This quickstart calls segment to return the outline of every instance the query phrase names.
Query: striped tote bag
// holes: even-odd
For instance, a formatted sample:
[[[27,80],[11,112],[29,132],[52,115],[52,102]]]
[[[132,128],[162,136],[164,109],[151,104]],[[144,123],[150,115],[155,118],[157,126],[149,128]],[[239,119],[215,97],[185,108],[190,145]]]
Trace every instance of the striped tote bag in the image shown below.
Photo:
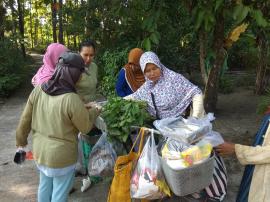
[[[215,165],[213,177],[211,184],[207,187],[206,186],[205,191],[210,199],[214,199],[214,201],[221,201],[225,198],[227,191],[227,173],[224,161],[223,160],[219,155],[215,153]]]

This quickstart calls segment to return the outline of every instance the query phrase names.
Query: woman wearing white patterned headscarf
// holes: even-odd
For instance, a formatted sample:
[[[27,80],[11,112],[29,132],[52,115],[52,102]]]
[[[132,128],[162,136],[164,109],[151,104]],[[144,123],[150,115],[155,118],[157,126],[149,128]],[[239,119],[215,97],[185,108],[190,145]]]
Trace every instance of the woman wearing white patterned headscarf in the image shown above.
[[[148,102],[148,110],[150,114],[158,119],[166,118],[171,117],[177,117],[185,114],[185,111],[192,102],[192,111],[191,116],[198,118],[204,115],[203,100],[202,92],[198,87],[193,84],[180,74],[166,68],[160,61],[157,55],[153,52],[150,51],[143,54],[140,59],[140,65],[146,79],[146,81],[137,91],[126,98],[129,99],[142,100]]]

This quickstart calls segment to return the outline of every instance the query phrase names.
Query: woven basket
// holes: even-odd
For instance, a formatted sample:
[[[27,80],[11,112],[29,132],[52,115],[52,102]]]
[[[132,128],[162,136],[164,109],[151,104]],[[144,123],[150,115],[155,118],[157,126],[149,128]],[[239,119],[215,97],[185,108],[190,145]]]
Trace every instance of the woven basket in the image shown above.
[[[194,165],[190,167],[179,170],[175,170],[168,166],[165,159],[161,159],[162,168],[167,182],[171,190],[175,195],[180,196],[184,196],[199,191],[208,186],[211,182],[213,177],[214,167],[214,156],[211,156],[210,158],[199,164]]]

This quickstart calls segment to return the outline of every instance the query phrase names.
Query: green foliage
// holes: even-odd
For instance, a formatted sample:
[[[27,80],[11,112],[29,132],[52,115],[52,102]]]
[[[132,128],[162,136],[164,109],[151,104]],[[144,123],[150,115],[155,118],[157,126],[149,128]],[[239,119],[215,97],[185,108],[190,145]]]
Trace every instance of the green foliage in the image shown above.
[[[100,74],[101,72],[101,82],[98,89],[101,94],[108,97],[115,95],[115,86],[119,70],[127,63],[128,53],[129,49],[125,49],[121,51],[116,50],[114,51],[105,51],[101,58],[100,59],[100,63],[99,65],[101,69]]]
[[[224,76],[220,78],[219,83],[219,92],[223,93],[224,94],[228,94],[233,92],[234,88],[234,82],[232,78],[228,76]]]
[[[107,104],[104,107],[102,111],[101,115],[105,122],[107,126],[109,137],[116,139],[122,142],[126,142],[127,139],[130,131],[130,127],[133,126],[146,126],[147,122],[148,122],[152,119],[151,118],[147,111],[146,112],[147,103],[140,101],[138,101],[126,100],[119,97],[114,97],[109,99]]]
[[[256,46],[256,40],[254,35],[248,33],[246,34],[245,34],[230,48],[229,53],[228,61],[228,65],[231,69],[238,70],[255,70],[257,66],[258,62],[258,52]]]
[[[25,72],[24,67],[25,63],[20,51],[19,50],[15,43],[14,43],[7,39],[0,41],[0,48],[1,46],[0,53],[0,96],[7,96],[15,89],[20,85],[22,80],[23,80],[23,73]]]
[[[270,88],[266,90],[266,94],[265,95],[260,97],[259,103],[257,107],[257,112],[258,114],[262,114],[266,112],[265,111],[269,108],[270,104]]]

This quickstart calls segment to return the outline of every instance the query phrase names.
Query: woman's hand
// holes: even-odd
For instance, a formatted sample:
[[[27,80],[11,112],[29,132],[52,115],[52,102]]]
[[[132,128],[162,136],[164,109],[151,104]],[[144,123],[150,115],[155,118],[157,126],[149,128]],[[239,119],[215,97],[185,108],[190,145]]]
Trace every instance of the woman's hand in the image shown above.
[[[219,155],[224,156],[233,155],[235,152],[235,145],[234,143],[224,142],[224,143],[216,147],[215,146],[215,150]]]
[[[86,103],[85,106],[87,109],[91,109],[92,108],[96,109],[98,113],[100,113],[102,108],[103,107],[95,102],[88,102],[90,103]]]
[[[83,105],[88,109],[97,107],[95,106],[98,104],[95,102],[90,102]]]

